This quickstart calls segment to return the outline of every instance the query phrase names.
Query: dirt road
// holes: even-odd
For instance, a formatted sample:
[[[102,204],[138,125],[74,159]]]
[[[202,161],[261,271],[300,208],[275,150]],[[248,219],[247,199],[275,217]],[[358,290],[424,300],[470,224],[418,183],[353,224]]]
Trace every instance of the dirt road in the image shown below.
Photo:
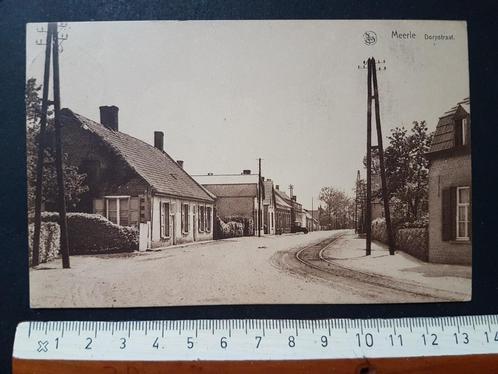
[[[343,273],[330,274],[297,261],[295,254],[301,249],[321,243],[325,240],[332,242],[337,235],[343,235],[342,231],[320,231],[304,234],[259,237],[247,237],[165,249],[158,252],[85,256],[71,256],[71,269],[63,269],[59,259],[30,270],[30,298],[32,307],[56,308],[61,307],[115,307],[220,304],[328,303],[413,302],[444,300],[438,295],[427,296],[411,292],[397,291],[382,285],[367,283]]]

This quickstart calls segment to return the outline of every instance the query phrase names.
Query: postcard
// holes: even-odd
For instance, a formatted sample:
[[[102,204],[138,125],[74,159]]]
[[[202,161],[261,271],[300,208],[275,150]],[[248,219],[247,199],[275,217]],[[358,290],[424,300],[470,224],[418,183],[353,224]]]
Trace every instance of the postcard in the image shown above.
[[[26,25],[26,124],[29,267],[31,308],[121,307],[232,304],[321,304],[450,302],[471,300],[472,275],[472,206],[471,129],[467,29],[465,21],[349,20],[153,21],[31,23]]]

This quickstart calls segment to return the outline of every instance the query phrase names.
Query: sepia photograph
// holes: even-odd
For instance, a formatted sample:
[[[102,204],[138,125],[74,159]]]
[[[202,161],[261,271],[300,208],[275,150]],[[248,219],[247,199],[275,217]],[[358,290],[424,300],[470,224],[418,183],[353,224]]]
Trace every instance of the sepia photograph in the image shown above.
[[[350,304],[464,302],[472,299],[472,203],[471,128],[467,30],[466,21],[352,20],[262,20],[254,21],[132,21],[27,23],[26,28],[26,122],[27,204],[30,304],[32,308],[88,308],[255,304]]]

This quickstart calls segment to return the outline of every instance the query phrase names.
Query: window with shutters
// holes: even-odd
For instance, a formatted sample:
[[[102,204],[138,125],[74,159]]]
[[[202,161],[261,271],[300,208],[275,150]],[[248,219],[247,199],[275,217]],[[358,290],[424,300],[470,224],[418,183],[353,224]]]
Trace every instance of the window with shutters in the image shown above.
[[[212,211],[211,207],[206,207],[206,231],[209,232],[211,231],[211,219],[212,219],[211,215],[211,211]]]
[[[170,235],[170,204],[167,202],[161,202],[160,209],[160,219],[161,227],[160,225],[161,233],[161,237],[164,238],[168,238]]]
[[[470,240],[470,232],[469,228],[471,223],[470,220],[470,187],[457,187],[456,192],[456,240]]]
[[[187,204],[183,204],[182,206],[181,225],[183,234],[184,233],[188,233],[189,231],[189,205]]]
[[[199,206],[198,222],[198,226],[199,232],[203,232],[205,229],[205,207],[203,206]]]

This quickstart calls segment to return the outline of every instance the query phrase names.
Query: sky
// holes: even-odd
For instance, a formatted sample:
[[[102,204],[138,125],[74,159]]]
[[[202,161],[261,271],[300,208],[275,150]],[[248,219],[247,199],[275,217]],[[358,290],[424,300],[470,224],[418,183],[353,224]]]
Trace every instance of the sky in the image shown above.
[[[184,160],[186,170],[191,174],[214,174],[240,173],[244,168],[257,172],[258,158],[262,158],[262,174],[286,191],[290,183],[304,208],[317,207],[320,187],[333,186],[351,195],[358,169],[364,175],[362,162],[366,146],[366,71],[357,68],[369,56],[386,61],[386,70],[378,73],[383,139],[397,126],[410,127],[413,121],[425,120],[432,132],[440,115],[469,95],[467,36],[466,23],[457,21],[151,21],[129,22],[69,22],[63,32],[69,35],[62,45],[60,71],[62,106],[99,122],[99,105],[115,105],[119,107],[119,130],[152,144],[154,131],[165,132],[165,150],[175,159]],[[35,44],[46,35],[37,31],[45,24],[27,24],[27,51],[26,76],[43,81],[44,46]],[[374,31],[377,42],[368,46],[363,39],[365,31]],[[393,31],[416,34],[415,38],[400,39],[393,36]],[[426,35],[454,35],[452,40],[426,39]],[[375,131],[372,144],[377,144]]]

